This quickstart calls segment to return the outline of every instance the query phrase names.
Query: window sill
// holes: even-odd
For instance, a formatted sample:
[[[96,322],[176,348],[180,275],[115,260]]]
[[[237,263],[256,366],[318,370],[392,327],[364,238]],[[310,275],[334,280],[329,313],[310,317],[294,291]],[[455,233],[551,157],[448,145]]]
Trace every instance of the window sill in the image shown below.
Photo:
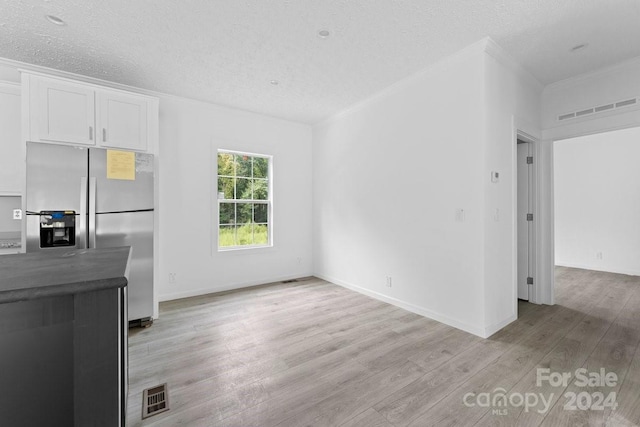
[[[222,255],[222,253],[239,255],[244,254],[249,254],[266,252],[270,252],[276,250],[272,244],[267,246],[257,246],[239,247],[219,248],[214,252]]]

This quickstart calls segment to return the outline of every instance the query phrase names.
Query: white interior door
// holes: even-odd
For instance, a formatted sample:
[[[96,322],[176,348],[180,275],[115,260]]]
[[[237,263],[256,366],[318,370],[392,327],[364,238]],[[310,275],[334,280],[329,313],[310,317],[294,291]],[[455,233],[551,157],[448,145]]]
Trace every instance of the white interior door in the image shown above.
[[[531,247],[532,243],[532,222],[527,219],[528,214],[532,213],[532,193],[531,189],[532,171],[532,165],[527,162],[527,158],[531,156],[531,143],[518,141],[517,148],[517,240],[518,254],[517,289],[518,299],[529,300],[530,296],[529,292],[531,287],[528,283],[528,278],[533,277],[531,260],[533,252]]]

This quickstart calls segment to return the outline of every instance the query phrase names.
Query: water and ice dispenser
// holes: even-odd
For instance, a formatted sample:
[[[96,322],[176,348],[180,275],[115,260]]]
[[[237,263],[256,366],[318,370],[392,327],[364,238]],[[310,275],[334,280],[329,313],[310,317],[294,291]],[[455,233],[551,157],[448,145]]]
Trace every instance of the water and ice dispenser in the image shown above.
[[[40,211],[40,248],[66,246],[75,246],[76,228],[76,211]]]

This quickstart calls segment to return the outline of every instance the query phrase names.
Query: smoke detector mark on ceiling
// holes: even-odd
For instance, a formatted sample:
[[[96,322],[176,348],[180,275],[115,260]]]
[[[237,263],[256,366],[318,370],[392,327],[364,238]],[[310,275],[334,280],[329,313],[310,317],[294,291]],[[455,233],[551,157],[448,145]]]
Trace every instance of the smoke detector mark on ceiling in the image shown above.
[[[580,44],[573,47],[569,50],[571,52],[569,53],[574,53],[585,50],[589,45],[588,43],[583,43],[585,44]]]
[[[51,23],[58,26],[64,26],[66,25],[65,21],[58,17],[53,15],[45,15],[45,18]]]
[[[329,37],[330,36],[330,32],[327,30],[322,29],[324,30],[318,30],[318,36],[323,39],[325,39]]]

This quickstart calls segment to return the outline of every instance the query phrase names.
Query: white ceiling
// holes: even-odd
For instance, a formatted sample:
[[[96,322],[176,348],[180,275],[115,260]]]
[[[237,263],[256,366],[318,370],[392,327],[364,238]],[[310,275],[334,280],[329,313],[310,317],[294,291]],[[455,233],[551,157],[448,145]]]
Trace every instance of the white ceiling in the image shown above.
[[[212,102],[305,123],[315,123],[353,104],[486,36],[492,37],[541,82],[545,84],[640,56],[640,0],[187,0],[0,0],[0,57],[31,63],[147,89]],[[55,26],[45,19],[44,14],[54,15],[66,21],[66,26]],[[583,43],[590,44],[586,49],[570,54],[570,48]],[[318,30],[330,30],[328,39],[319,38]]]

